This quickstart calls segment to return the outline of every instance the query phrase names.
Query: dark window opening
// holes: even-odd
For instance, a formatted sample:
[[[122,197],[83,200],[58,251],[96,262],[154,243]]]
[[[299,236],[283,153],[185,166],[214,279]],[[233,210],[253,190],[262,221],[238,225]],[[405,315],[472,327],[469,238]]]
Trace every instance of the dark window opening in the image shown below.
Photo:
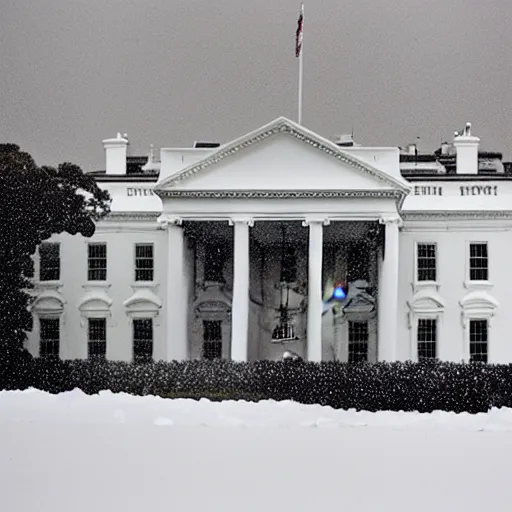
[[[218,320],[205,320],[203,323],[203,359],[217,359],[222,357],[222,321]]]
[[[40,318],[40,357],[45,358],[59,358],[60,338],[60,319],[56,318]]]
[[[153,322],[151,318],[147,319],[133,319],[133,354],[134,362],[139,363],[147,363],[152,361],[153,357]]]
[[[107,245],[104,243],[100,243],[96,244],[88,244],[88,281],[105,281],[107,278]]]
[[[469,325],[469,333],[470,355],[470,362],[482,362],[487,363],[488,359],[488,324],[487,320],[470,320]]]
[[[88,322],[88,357],[91,359],[105,359],[106,357],[106,318],[91,318]]]
[[[369,281],[369,258],[370,250],[368,244],[355,244],[350,247],[348,251],[348,259],[347,264],[348,267],[347,278],[349,282],[357,280],[362,280]]]
[[[437,333],[437,323],[436,319],[419,319],[417,329],[417,340],[418,360],[429,359],[434,359],[438,356],[436,355]]]
[[[295,248],[287,246],[284,252],[282,266],[283,264],[282,273],[282,281],[288,283],[292,283],[296,281],[297,275],[297,261],[296,252]]]
[[[436,281],[436,244],[432,243],[421,243],[417,245],[417,277],[418,281]]]
[[[471,281],[485,281],[489,279],[488,262],[488,252],[487,243],[470,243],[470,275],[469,277]]]
[[[153,244],[136,244],[135,249],[135,281],[153,281],[154,277],[154,253]]]
[[[40,264],[40,281],[58,281],[60,278],[60,243],[42,243],[39,248]]]
[[[205,248],[204,275],[205,281],[218,282],[224,282],[224,268],[226,257],[225,249],[223,246],[216,244],[207,244]]]
[[[364,321],[349,321],[348,326],[348,362],[366,362],[368,359],[368,345],[369,337],[368,322]]]

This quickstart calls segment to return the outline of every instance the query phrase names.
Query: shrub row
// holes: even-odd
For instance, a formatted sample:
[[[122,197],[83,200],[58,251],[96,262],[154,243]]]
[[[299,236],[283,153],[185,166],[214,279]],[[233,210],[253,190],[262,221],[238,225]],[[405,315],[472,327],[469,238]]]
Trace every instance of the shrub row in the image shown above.
[[[301,403],[327,405],[337,408],[375,411],[382,410],[430,412],[434,410],[484,412],[493,407],[512,406],[512,365],[463,364],[438,362],[407,363],[348,364],[337,362],[312,363],[301,361],[238,363],[224,360],[210,361],[160,362],[145,364],[105,361],[57,361],[32,359],[18,365],[15,372],[5,372],[3,376],[10,375],[9,380],[3,387],[21,389],[32,387],[55,393],[79,388],[89,395],[105,390],[141,395],[152,394],[164,397],[258,400],[262,399],[293,400]]]

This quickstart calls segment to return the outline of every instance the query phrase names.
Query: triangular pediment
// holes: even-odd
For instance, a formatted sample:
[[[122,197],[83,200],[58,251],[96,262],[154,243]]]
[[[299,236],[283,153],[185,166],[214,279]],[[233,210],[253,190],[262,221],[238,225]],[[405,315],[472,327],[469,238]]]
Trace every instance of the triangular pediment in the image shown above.
[[[292,191],[338,191],[342,190],[363,191],[388,191],[402,196],[410,190],[405,181],[350,155],[334,143],[285,118],[278,118],[273,122],[220,147],[207,157],[165,178],[155,186],[155,192],[161,196],[171,191],[224,191],[228,190],[263,191],[287,190]]]

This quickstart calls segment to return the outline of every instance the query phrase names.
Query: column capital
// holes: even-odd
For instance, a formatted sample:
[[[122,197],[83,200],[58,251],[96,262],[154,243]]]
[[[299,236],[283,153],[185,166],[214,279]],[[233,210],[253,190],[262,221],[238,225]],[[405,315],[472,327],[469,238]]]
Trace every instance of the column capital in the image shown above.
[[[158,229],[165,230],[166,230],[172,225],[181,226],[183,222],[182,218],[178,216],[168,215],[161,215],[157,220],[158,225]]]
[[[384,225],[390,225],[395,224],[399,227],[402,227],[403,223],[403,222],[400,216],[398,215],[388,214],[390,215],[384,215],[380,216],[379,220],[379,224]]]
[[[304,222],[303,220],[302,225],[303,227],[307,227],[313,224],[321,224],[324,226],[328,226],[330,223],[330,219],[326,217],[318,216],[306,216]]]
[[[236,224],[244,224],[244,223],[248,225],[248,227],[253,227],[254,225],[254,220],[252,217],[244,216],[233,216],[228,219],[228,222],[230,226],[234,226]]]

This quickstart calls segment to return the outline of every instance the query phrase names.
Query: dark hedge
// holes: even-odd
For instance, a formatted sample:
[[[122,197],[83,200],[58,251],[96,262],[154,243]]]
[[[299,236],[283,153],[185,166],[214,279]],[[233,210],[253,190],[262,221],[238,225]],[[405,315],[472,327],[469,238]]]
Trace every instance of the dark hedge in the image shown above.
[[[5,389],[22,389],[33,387],[53,393],[79,388],[90,395],[104,390],[142,395],[151,394],[172,398],[208,398],[212,400],[239,399],[256,401],[261,399],[292,400],[303,403],[327,405],[337,408],[375,411],[382,410],[430,412],[436,410],[463,412],[484,412],[493,407],[512,406],[512,365],[461,364],[436,362],[410,363],[351,364],[335,362],[311,363],[300,361],[237,363],[224,360],[211,361],[157,362],[149,364],[81,360],[69,361],[31,359],[17,364],[15,371],[0,370],[0,386]]]

